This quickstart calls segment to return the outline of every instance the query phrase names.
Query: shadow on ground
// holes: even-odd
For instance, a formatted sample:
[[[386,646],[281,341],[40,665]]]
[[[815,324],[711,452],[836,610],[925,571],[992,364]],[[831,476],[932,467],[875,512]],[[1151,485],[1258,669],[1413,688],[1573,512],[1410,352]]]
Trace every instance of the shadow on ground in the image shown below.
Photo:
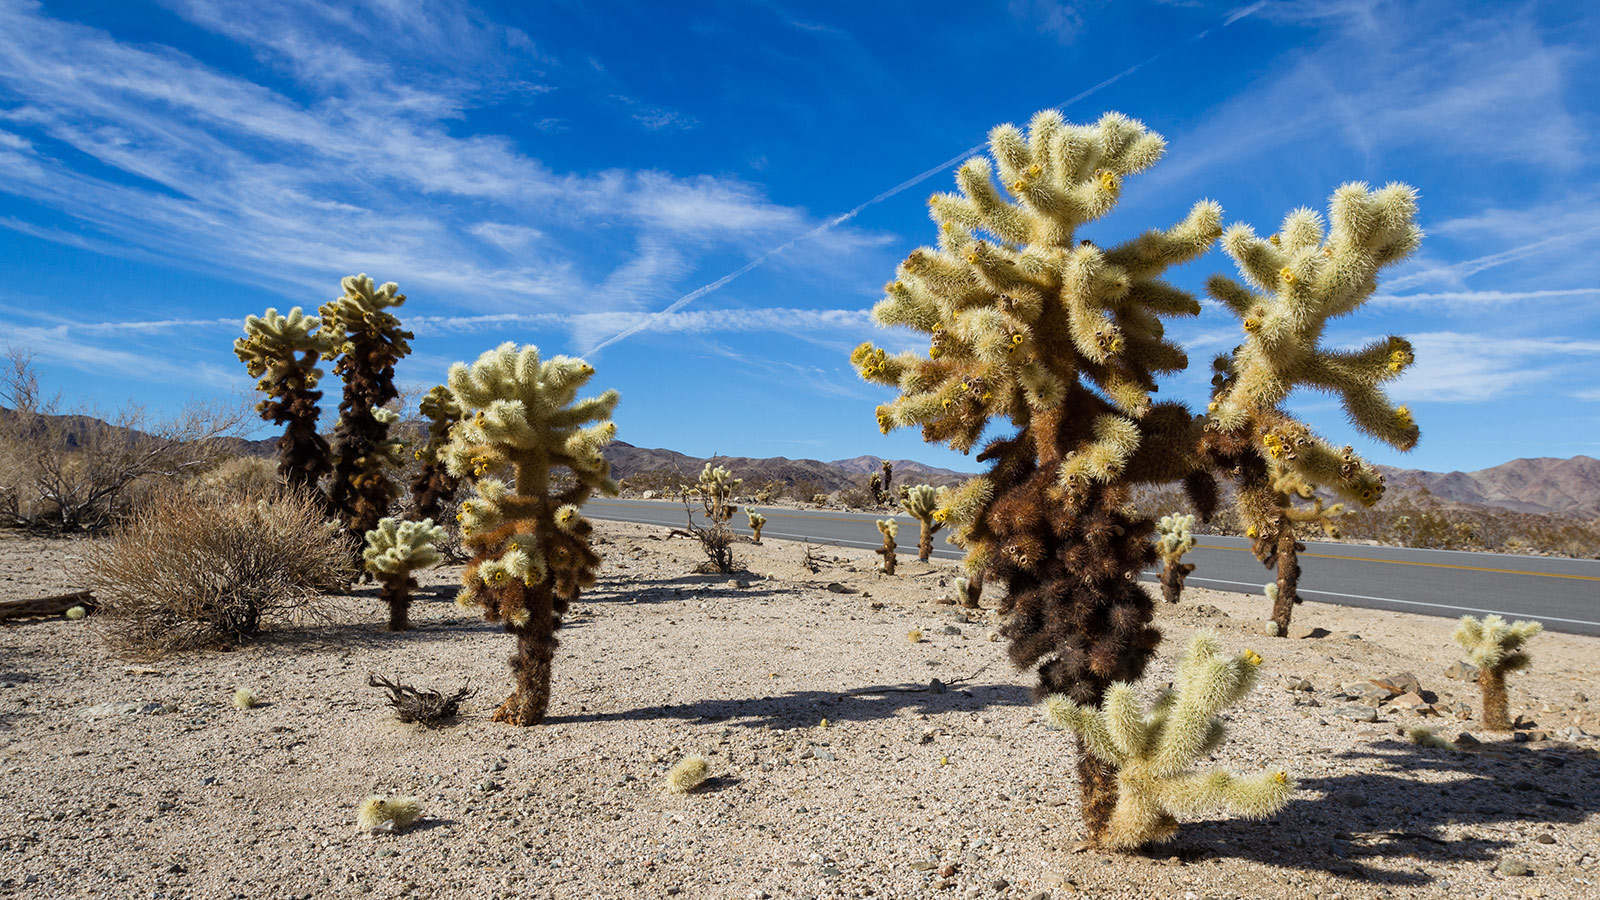
[[[1535,830],[1540,823],[1578,825],[1600,810],[1600,753],[1571,745],[1552,745],[1534,751],[1528,744],[1490,744],[1475,752],[1462,752],[1427,748],[1387,739],[1364,750],[1341,754],[1339,759],[1360,760],[1364,772],[1301,780],[1297,798],[1267,824],[1230,820],[1186,824],[1173,841],[1152,850],[1159,855],[1193,859],[1215,856],[1249,859],[1273,866],[1314,870],[1382,885],[1411,886],[1430,884],[1439,877],[1431,864],[1477,863],[1490,868],[1533,837],[1516,839],[1474,831],[1473,826],[1521,825]],[[1420,780],[1414,772],[1454,772],[1462,776],[1444,782]],[[1456,835],[1446,834],[1445,826],[1456,826]]]
[[[695,724],[722,723],[743,728],[815,726],[823,717],[832,722],[870,721],[893,717],[902,710],[931,715],[952,711],[970,712],[994,707],[1029,706],[1034,701],[1025,687],[1008,684],[955,685],[940,692],[928,685],[874,685],[842,692],[806,690],[765,697],[738,699],[711,699],[609,712],[598,712],[548,717],[547,724],[619,721],[683,720]]]

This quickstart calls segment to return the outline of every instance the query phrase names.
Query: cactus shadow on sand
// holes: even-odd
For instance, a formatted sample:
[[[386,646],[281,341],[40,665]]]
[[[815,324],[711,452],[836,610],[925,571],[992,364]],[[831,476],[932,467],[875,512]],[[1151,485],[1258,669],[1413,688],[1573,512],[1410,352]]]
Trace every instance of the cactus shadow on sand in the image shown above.
[[[1433,883],[1442,876],[1438,866],[1469,864],[1492,867],[1504,856],[1527,856],[1532,835],[1509,835],[1504,827],[1581,823],[1600,810],[1600,796],[1592,788],[1600,779],[1600,754],[1586,748],[1528,750],[1526,744],[1493,744],[1471,753],[1426,748],[1390,739],[1336,758],[1360,761],[1362,772],[1301,780],[1297,797],[1272,819],[1272,839],[1263,840],[1259,823],[1218,820],[1186,824],[1173,841],[1152,849],[1151,853],[1190,860],[1213,856],[1249,859],[1271,866],[1314,870],[1375,884],[1414,886]],[[1419,779],[1421,772],[1461,774],[1445,782]]]
[[[800,690],[772,696],[728,699],[706,699],[609,712],[591,712],[547,717],[547,725],[613,721],[685,720],[694,724],[720,724],[745,728],[814,726],[823,718],[835,723],[872,721],[892,718],[903,709],[915,714],[935,715],[953,711],[970,712],[997,707],[1032,707],[1032,695],[1026,688],[1011,684],[979,684],[949,687],[941,692],[927,684],[874,685],[845,691]]]

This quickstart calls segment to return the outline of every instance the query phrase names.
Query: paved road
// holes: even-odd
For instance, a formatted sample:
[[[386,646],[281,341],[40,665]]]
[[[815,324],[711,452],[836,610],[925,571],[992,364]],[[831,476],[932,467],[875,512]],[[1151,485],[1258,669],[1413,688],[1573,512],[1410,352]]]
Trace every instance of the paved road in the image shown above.
[[[1551,630],[1600,636],[1600,561],[1308,542],[1302,558],[1301,594],[1308,599],[1351,606],[1451,617],[1489,613],[1540,620]],[[795,510],[759,507],[768,520],[762,537],[874,549],[881,546],[872,514],[819,510]],[[1186,560],[1197,564],[1189,583],[1224,590],[1257,593],[1273,575],[1250,554],[1247,539],[1202,535]],[[685,513],[681,502],[593,499],[584,507],[587,514],[599,518],[681,527]],[[915,555],[917,524],[901,514],[901,554]],[[957,559],[961,554],[940,536],[936,542],[935,557]],[[735,530],[748,534],[743,513],[734,517]],[[1154,568],[1144,576],[1154,581]]]

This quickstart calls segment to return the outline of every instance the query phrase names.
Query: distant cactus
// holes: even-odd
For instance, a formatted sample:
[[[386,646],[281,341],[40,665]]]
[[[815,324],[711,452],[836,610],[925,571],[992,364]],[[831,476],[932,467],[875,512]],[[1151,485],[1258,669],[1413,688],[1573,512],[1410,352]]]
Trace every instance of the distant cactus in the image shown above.
[[[231,698],[231,704],[234,708],[242,710],[253,708],[259,704],[260,700],[258,696],[254,691],[244,688],[240,688],[235,691]]]
[[[411,572],[437,563],[443,557],[435,546],[445,538],[445,531],[430,519],[415,522],[386,517],[380,520],[376,528],[366,533],[363,557],[366,570],[374,575],[382,584],[381,599],[388,604],[390,615],[386,631],[403,631],[409,628],[408,613],[412,591],[418,586]]]
[[[482,355],[473,365],[458,363],[450,368],[448,384],[465,417],[453,429],[443,457],[452,476],[475,479],[476,497],[461,504],[462,534],[474,557],[465,570],[458,602],[481,607],[489,621],[501,621],[518,642],[512,661],[516,689],[495,712],[494,720],[525,726],[540,723],[548,707],[551,669],[560,619],[581,590],[593,585],[601,559],[591,547],[592,525],[579,514],[579,508],[595,491],[614,497],[618,491],[601,450],[616,434],[610,418],[620,396],[614,391],[579,401],[575,396],[595,372],[585,361],[559,356],[541,362],[537,348],[506,343]],[[560,467],[572,475],[568,487],[553,488],[551,473]],[[511,468],[511,484],[486,476],[503,466]]]
[[[414,458],[422,464],[410,485],[416,516],[420,519],[439,520],[446,502],[455,496],[459,486],[459,480],[447,471],[439,455],[449,440],[450,429],[461,417],[461,411],[445,385],[431,388],[419,403],[419,412],[428,422],[427,438],[425,443],[414,451]]]
[[[929,562],[933,546],[933,537],[944,527],[944,522],[936,518],[939,507],[936,490],[929,484],[922,484],[906,489],[901,498],[901,506],[907,513],[918,521],[921,527],[918,546],[919,560],[923,562]]]
[[[1467,660],[1478,668],[1478,681],[1482,692],[1483,720],[1485,727],[1494,731],[1504,732],[1512,730],[1513,724],[1509,712],[1505,677],[1507,673],[1522,670],[1530,665],[1531,659],[1523,648],[1525,643],[1543,630],[1543,625],[1536,621],[1520,620],[1510,624],[1502,616],[1490,614],[1479,620],[1469,615],[1462,617],[1452,637],[1455,643],[1467,650]]]
[[[713,525],[727,523],[738,508],[731,504],[732,497],[742,484],[742,479],[733,477],[728,469],[714,466],[707,462],[694,488],[698,490],[708,518]]]
[[[1413,726],[1406,731],[1406,737],[1410,742],[1419,746],[1435,749],[1450,750],[1460,750],[1459,746],[1453,742],[1440,736],[1431,728],[1424,726]]]
[[[665,780],[665,787],[670,793],[683,794],[691,793],[708,779],[708,762],[703,756],[692,755],[682,759],[669,770]]]
[[[1195,539],[1191,531],[1195,520],[1193,515],[1169,514],[1161,518],[1156,525],[1157,536],[1156,551],[1165,563],[1160,578],[1164,599],[1170,603],[1177,603],[1180,599],[1186,577],[1195,569],[1195,565],[1182,563],[1182,557],[1195,546]]]
[[[753,529],[753,543],[761,543],[761,533],[763,528],[767,521],[766,517],[753,509],[746,509],[749,526]]]
[[[400,445],[390,438],[390,426],[397,418],[382,409],[399,395],[394,379],[394,365],[411,351],[408,342],[413,336],[389,310],[403,304],[406,298],[392,282],[377,286],[372,278],[364,274],[342,278],[343,296],[323,305],[319,311],[335,346],[328,356],[338,358],[333,371],[344,378],[345,386],[331,452],[334,463],[328,499],[349,533],[358,538],[375,528],[399,492],[390,474],[400,466]]]
[[[421,816],[421,805],[414,797],[386,797],[375,795],[366,798],[358,805],[357,820],[361,830],[373,833],[390,833],[402,831],[414,824]]]
[[[893,468],[892,463],[883,459],[880,463],[880,473],[875,473],[870,476],[868,482],[868,489],[877,505],[889,505],[896,496],[891,489],[893,474]]]
[[[66,610],[64,614],[65,618],[69,620],[76,621],[85,619],[88,615],[88,611],[86,607],[82,605],[74,605]]]
[[[1117,791],[1105,841],[1110,848],[1133,849],[1170,838],[1177,830],[1176,814],[1197,814],[1220,808],[1252,819],[1272,815],[1286,804],[1295,786],[1282,770],[1243,778],[1220,771],[1196,772],[1193,765],[1216,750],[1226,733],[1218,712],[1237,703],[1255,684],[1261,657],[1249,650],[1232,657],[1220,655],[1220,640],[1214,632],[1200,632],[1193,638],[1177,672],[1173,688],[1160,692],[1148,710],[1141,710],[1135,686],[1124,681],[1112,684],[1099,708],[1082,706],[1058,693],[1042,703],[1048,725],[1072,730],[1094,755],[1115,767]]]
[[[898,523],[893,519],[885,519],[876,521],[877,527],[883,537],[882,546],[875,552],[883,557],[882,570],[885,574],[891,575],[895,574],[896,562],[896,538],[898,531]]]
[[[322,393],[316,388],[322,372],[316,363],[335,345],[317,316],[307,316],[296,306],[286,316],[269,307],[263,316],[248,316],[245,321],[245,337],[234,341],[234,351],[251,376],[258,379],[256,387],[268,396],[255,407],[264,420],[287,426],[278,443],[278,477],[289,486],[317,494],[319,478],[330,470],[329,446],[316,430]]]

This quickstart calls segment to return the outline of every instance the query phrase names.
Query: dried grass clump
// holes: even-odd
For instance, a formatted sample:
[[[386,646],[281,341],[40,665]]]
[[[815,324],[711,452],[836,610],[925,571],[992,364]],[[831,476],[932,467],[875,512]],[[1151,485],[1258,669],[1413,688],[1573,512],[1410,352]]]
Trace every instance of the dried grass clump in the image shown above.
[[[236,502],[179,488],[156,497],[116,531],[90,558],[90,578],[102,605],[95,618],[101,639],[115,650],[136,657],[155,658],[187,650],[232,645],[260,631],[267,619],[300,619],[316,613],[323,589],[349,584],[353,573],[346,546],[326,527],[322,504],[307,494],[283,489],[249,495]]]
[[[383,688],[389,693],[388,702],[395,709],[398,720],[404,723],[416,723],[428,728],[437,727],[458,715],[460,704],[474,695],[475,691],[465,686],[448,695],[433,690],[419,689],[369,673],[369,686]]]
[[[258,457],[240,456],[227,459],[208,471],[194,479],[193,486],[196,493],[235,503],[245,497],[260,496],[276,489],[281,484],[275,460]]]

